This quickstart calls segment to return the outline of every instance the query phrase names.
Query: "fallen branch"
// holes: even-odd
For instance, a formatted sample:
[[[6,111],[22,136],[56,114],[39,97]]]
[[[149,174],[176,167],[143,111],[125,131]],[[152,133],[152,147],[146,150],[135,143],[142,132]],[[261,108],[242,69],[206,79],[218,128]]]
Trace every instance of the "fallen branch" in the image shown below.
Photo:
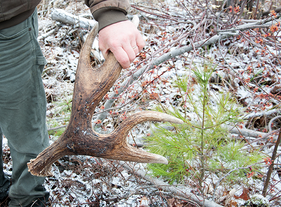
[[[269,134],[267,133],[265,133],[257,131],[244,128],[241,129],[239,128],[225,125],[224,127],[225,127],[231,132],[229,133],[241,135],[245,137],[249,137],[258,138],[265,137]]]
[[[68,125],[63,125],[61,126],[60,126],[48,129],[48,131],[57,130],[57,129],[66,128],[67,126]]]
[[[184,198],[189,200],[194,204],[198,206],[213,207],[222,207],[222,206],[212,201],[208,200],[206,200],[200,196],[194,195],[189,188],[185,186],[181,188],[182,187],[170,185],[158,179],[148,176],[144,170],[140,169],[134,169],[134,167],[125,162],[121,162],[123,161],[120,162],[123,167],[136,175],[152,183],[156,186],[164,190],[169,191],[176,195]]]
[[[55,26],[55,28],[42,35],[38,37],[38,40],[40,40],[44,39],[49,36],[50,36],[58,31],[59,29],[60,24],[59,24]]]
[[[97,23],[95,20],[90,20],[83,17],[76,16],[65,11],[66,10],[58,9],[54,9],[51,15],[51,18],[56,21],[63,22],[61,23],[73,25],[80,28],[89,29],[89,30],[94,27]]]
[[[271,12],[271,10],[269,10],[267,11],[262,13],[262,16],[266,16],[270,14]],[[281,7],[279,7],[275,9],[271,9],[273,10],[277,13],[281,12]]]
[[[217,188],[223,179],[224,179],[228,176],[233,172],[237,170],[246,169],[248,169],[254,165],[263,163],[261,162],[258,163],[244,167],[239,167],[231,170],[217,181],[215,185],[214,194],[213,192],[212,200],[215,200],[215,195]]]
[[[266,197],[267,191],[267,190],[271,176],[273,169],[275,160],[277,156],[276,157],[277,153],[277,150],[279,145],[281,141],[281,129],[280,127],[278,138],[275,144],[275,145],[272,155],[271,159],[271,163],[268,170],[266,179],[262,193],[263,196]]]
[[[242,118],[246,119],[254,118],[256,117],[269,116],[276,113],[280,113],[280,109],[273,109],[273,110],[258,112],[254,112],[247,115]]]

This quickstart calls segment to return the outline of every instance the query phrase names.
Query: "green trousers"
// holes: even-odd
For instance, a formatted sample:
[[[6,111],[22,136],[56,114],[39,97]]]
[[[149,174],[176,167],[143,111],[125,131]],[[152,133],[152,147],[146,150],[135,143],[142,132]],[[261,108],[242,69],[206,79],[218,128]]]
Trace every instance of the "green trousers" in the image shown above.
[[[23,22],[15,26],[5,29],[0,30],[0,135],[2,138],[2,132],[8,140],[8,144],[10,148],[13,163],[12,178],[12,184],[9,191],[9,196],[11,199],[9,206],[24,206],[30,203],[37,198],[48,195],[43,185],[45,178],[33,176],[28,172],[27,163],[49,145],[49,141],[46,124],[46,100],[41,75],[43,69],[46,61],[42,53],[37,40],[38,31],[38,27],[37,10],[31,16]],[[0,189],[3,182],[3,168],[0,167]],[[2,167],[2,158],[0,164]]]

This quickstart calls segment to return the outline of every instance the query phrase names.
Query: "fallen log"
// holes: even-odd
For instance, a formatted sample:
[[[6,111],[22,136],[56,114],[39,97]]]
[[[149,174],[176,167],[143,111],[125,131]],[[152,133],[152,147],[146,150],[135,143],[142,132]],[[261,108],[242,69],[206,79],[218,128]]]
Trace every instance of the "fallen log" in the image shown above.
[[[90,20],[83,17],[76,16],[65,11],[66,10],[58,9],[54,9],[51,15],[51,17],[53,20],[61,22],[61,23],[73,25],[80,28],[89,29],[89,30],[93,28],[94,27],[98,24],[97,21],[93,20]]]

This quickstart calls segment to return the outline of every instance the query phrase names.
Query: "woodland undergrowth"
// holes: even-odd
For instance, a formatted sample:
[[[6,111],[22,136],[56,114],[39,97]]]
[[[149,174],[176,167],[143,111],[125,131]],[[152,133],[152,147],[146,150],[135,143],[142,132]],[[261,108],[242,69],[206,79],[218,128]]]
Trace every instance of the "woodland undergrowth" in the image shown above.
[[[169,161],[169,165],[159,165],[153,164],[141,167],[136,164],[130,171],[118,162],[83,156],[65,157],[54,164],[53,169],[55,176],[46,179],[46,185],[51,194],[50,201],[52,206],[199,206],[198,201],[169,192],[139,176],[134,173],[140,168],[171,186],[185,187],[194,195],[223,206],[254,206],[256,201],[251,200],[261,195],[265,200],[264,206],[280,206],[281,188],[281,156],[279,130],[280,126],[281,70],[280,66],[281,36],[280,2],[271,0],[235,1],[168,0],[164,1],[132,1],[129,19],[133,13],[140,18],[139,28],[146,41],[146,46],[139,54],[129,69],[124,69],[119,79],[97,108],[93,120],[93,126],[104,133],[108,133],[129,115],[142,110],[156,110],[171,114],[183,120],[184,125],[173,125],[146,123],[135,127],[128,138],[130,144],[165,156]],[[73,85],[80,49],[88,29],[51,20],[52,9],[61,9],[78,16],[92,19],[90,12],[83,1],[44,0],[38,7],[39,17],[39,41],[47,62],[42,76],[47,98],[47,119],[51,142],[61,134],[68,122],[70,114]],[[6,146],[4,153],[5,170],[10,174],[12,168],[9,150]],[[93,64],[102,62],[103,58],[97,47],[97,39],[93,46]]]

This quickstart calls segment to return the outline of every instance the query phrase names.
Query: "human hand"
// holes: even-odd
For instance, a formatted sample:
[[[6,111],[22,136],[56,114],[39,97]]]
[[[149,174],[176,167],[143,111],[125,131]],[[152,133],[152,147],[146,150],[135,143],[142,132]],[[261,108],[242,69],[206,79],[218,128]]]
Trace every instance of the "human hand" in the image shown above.
[[[135,25],[131,21],[127,20],[127,21],[118,22],[108,26],[100,30],[99,35],[99,47],[104,57],[106,57],[109,51],[113,53],[118,62],[120,63],[123,68],[129,68],[130,64],[135,58],[141,49],[142,50],[145,45],[145,43],[140,33]]]

